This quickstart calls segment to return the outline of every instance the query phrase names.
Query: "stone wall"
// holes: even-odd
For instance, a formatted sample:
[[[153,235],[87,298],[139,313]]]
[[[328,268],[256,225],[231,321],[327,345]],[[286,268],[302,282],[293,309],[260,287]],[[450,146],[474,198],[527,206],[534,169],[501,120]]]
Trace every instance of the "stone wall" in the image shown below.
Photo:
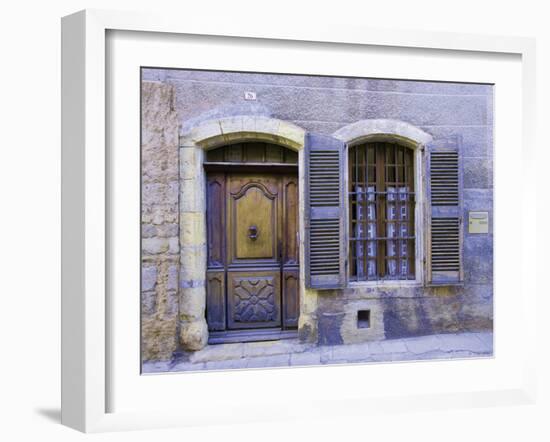
[[[468,210],[481,210],[489,212],[491,226],[489,235],[471,235],[465,232],[464,245],[465,284],[463,288],[439,288],[407,287],[380,289],[361,287],[348,288],[336,293],[320,293],[311,304],[314,311],[307,312],[318,320],[317,336],[320,342],[355,342],[365,339],[392,338],[433,333],[491,329],[493,317],[492,268],[493,263],[492,212],[493,122],[493,88],[489,85],[303,76],[144,69],[143,80],[161,81],[174,92],[170,97],[177,112],[181,133],[185,132],[202,121],[238,115],[262,115],[293,123],[309,131],[330,135],[344,126],[365,119],[391,119],[410,123],[437,138],[458,134],[463,138],[464,180],[464,216],[466,220]],[[371,309],[378,324],[370,333],[356,328],[357,309]],[[256,92],[256,101],[244,101],[244,92]],[[336,326],[337,336],[332,331]]]
[[[179,235],[179,171],[178,148],[178,121],[174,106],[174,87],[160,82],[144,81],[142,85],[142,132],[141,136],[142,198],[141,216],[142,236],[141,324],[142,348],[142,356],[144,360],[170,358],[177,346],[179,256],[180,258]]]

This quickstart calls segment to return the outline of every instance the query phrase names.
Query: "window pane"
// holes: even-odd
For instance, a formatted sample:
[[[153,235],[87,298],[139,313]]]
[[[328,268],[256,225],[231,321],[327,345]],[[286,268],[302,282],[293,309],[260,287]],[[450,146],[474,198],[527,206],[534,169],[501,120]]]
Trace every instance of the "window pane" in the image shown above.
[[[415,252],[414,233],[414,182],[413,151],[405,147],[389,143],[370,143],[349,148],[349,161],[350,253],[350,280],[401,279],[414,279],[414,256]]]

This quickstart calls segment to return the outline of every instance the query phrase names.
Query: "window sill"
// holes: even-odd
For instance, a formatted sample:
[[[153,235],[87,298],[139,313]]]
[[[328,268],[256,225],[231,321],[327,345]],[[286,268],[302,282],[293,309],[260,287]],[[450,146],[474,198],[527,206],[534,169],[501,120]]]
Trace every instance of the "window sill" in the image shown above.
[[[357,281],[349,282],[347,286],[349,288],[387,288],[385,289],[399,288],[422,287],[423,285],[422,281],[418,280],[387,280],[383,281]]]

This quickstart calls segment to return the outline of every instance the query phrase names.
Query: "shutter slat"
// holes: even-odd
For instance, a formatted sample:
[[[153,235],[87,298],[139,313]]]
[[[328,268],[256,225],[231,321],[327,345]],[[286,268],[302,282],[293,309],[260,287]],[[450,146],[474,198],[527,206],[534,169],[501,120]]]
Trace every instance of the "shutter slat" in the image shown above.
[[[462,244],[463,227],[462,214],[462,176],[460,152],[460,137],[450,137],[445,139],[436,140],[427,146],[428,176],[427,182],[429,203],[428,236],[429,245],[428,250],[428,257],[427,280],[430,285],[448,285],[459,284],[463,281]]]
[[[343,218],[343,180],[342,167],[344,147],[342,142],[334,138],[310,133],[306,137],[306,283],[308,287],[318,289],[331,289],[343,287],[345,279],[343,260],[345,244],[343,230],[345,224]]]

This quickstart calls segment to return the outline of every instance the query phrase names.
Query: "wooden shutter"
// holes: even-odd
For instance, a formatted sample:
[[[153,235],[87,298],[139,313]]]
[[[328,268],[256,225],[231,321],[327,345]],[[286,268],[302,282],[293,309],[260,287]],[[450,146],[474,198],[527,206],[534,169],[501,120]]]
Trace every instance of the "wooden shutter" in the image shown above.
[[[344,287],[346,278],[346,268],[345,264],[347,245],[347,241],[345,233],[344,190],[344,179],[343,170],[345,143],[332,137],[309,133],[306,137],[305,154],[305,189],[306,201],[305,205],[306,287],[317,289],[332,289]]]
[[[428,244],[427,255],[427,281],[429,285],[453,285],[463,283],[463,217],[462,206],[463,196],[461,146],[461,139],[457,135],[443,139],[435,140],[427,146],[427,194],[428,198],[427,235]]]

